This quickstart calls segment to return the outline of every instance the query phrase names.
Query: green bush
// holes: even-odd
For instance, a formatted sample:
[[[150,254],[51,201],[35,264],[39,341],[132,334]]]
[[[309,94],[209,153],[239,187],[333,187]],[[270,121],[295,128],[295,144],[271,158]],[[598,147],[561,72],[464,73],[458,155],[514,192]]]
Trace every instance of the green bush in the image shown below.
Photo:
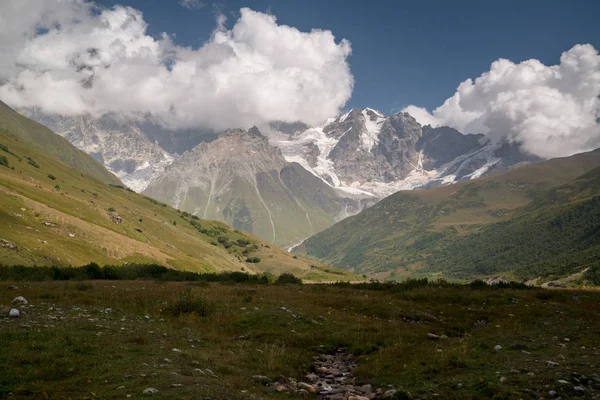
[[[275,282],[275,284],[302,284],[302,280],[299,278],[290,273],[284,273],[279,276]]]
[[[214,305],[208,301],[205,297],[192,294],[191,288],[187,287],[183,292],[181,292],[177,300],[168,306],[165,310],[175,316],[178,316],[184,314],[195,314],[199,316],[206,316],[210,314],[214,311]]]
[[[9,167],[8,159],[4,156],[0,156],[0,165],[5,165],[3,166]]]
[[[56,180],[56,178],[53,174],[49,174],[47,175],[49,179],[54,180]]]
[[[262,260],[258,257],[248,257],[246,260],[246,262],[251,263],[258,263]]]
[[[592,266],[584,273],[583,278],[583,279],[596,286],[600,286],[600,266]]]
[[[114,207],[109,207],[108,210],[109,212],[113,212],[116,211]]]

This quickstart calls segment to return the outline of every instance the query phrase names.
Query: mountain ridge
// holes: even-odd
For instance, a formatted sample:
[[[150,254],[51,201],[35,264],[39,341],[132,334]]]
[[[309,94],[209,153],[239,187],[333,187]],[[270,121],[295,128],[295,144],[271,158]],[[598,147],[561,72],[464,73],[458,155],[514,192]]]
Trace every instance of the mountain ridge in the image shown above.
[[[445,271],[429,263],[428,254],[445,246],[496,224],[502,224],[531,213],[527,206],[548,197],[553,189],[570,184],[589,171],[600,166],[600,149],[574,156],[554,159],[513,169],[504,173],[452,185],[417,191],[402,191],[390,196],[355,216],[349,218],[308,239],[296,250],[298,254],[310,255],[337,266],[362,273],[367,272],[380,277],[408,276]],[[446,257],[476,250],[475,244],[452,252],[448,251]]]

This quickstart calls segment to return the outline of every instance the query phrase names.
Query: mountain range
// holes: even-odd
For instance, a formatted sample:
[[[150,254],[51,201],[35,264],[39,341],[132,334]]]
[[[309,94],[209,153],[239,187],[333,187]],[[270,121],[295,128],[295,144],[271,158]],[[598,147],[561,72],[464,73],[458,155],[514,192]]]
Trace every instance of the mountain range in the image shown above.
[[[281,246],[292,247],[312,235],[400,190],[436,187],[505,171],[515,166],[540,161],[537,157],[522,152],[517,144],[492,142],[483,135],[465,135],[452,128],[422,126],[408,113],[399,113],[386,117],[382,112],[369,108],[362,110],[355,108],[329,119],[322,126],[310,127],[301,122],[294,123],[274,122],[258,128],[232,130],[220,133],[197,131],[170,131],[144,119],[140,121],[116,115],[67,117],[46,116],[34,110],[23,110],[28,116],[48,126],[102,163],[129,187],[197,216],[219,220]]]
[[[93,158],[47,128],[19,114],[3,103],[0,103],[0,263],[5,265],[78,266],[93,262],[103,265],[122,265],[128,263],[160,264],[174,269],[203,272],[242,271],[253,273],[269,272],[274,274],[289,273],[315,280],[331,280],[343,277],[355,279],[353,274],[295,256],[254,236],[245,233],[220,222],[204,220],[149,197],[138,194],[125,187],[120,180]]]

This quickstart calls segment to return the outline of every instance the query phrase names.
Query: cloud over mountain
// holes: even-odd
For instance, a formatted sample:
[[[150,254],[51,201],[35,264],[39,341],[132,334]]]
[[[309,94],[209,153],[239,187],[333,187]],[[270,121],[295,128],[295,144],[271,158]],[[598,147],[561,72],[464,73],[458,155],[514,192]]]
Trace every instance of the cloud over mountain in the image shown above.
[[[523,149],[533,154],[544,157],[564,156],[600,147],[600,54],[591,44],[575,46],[562,54],[558,65],[546,66],[534,58],[517,64],[505,59],[499,59],[492,64],[490,70],[474,80],[468,79],[459,85],[455,94],[430,113],[425,109],[412,105],[404,109],[423,124],[430,124],[434,126],[447,125],[466,133],[485,133],[495,140],[504,138],[521,143]]]
[[[226,29],[224,16],[220,16],[210,39],[198,49],[178,46],[168,34],[157,38],[149,35],[142,13],[134,8],[121,6],[107,10],[85,0],[11,0],[0,4],[0,98],[15,107],[39,107],[44,113],[64,115],[119,113],[150,116],[171,128],[207,127],[215,129],[250,126],[274,120],[291,121],[301,120],[315,125],[340,111],[352,94],[353,78],[347,60],[351,52],[351,45],[347,40],[336,41],[331,31],[317,30],[302,32],[293,27],[278,24],[275,16],[243,8],[231,29]]]

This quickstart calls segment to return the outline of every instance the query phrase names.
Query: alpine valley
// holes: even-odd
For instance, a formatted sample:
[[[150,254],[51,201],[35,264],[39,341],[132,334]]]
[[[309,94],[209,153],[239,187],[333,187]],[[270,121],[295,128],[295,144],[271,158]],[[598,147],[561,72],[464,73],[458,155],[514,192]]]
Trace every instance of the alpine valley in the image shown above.
[[[506,171],[516,166],[541,161],[538,157],[522,152],[517,144],[505,142],[493,142],[483,135],[463,134],[449,127],[421,126],[409,113],[399,113],[386,117],[382,112],[369,108],[362,110],[355,108],[329,119],[322,126],[310,127],[303,123],[273,122],[264,126],[231,130],[221,133],[209,131],[171,131],[143,118],[139,120],[117,115],[65,117],[44,115],[35,110],[19,110],[29,117],[47,126],[102,163],[129,187],[199,217],[219,220],[278,245],[290,248],[339,221],[376,203],[383,198],[398,191],[436,187]]]

